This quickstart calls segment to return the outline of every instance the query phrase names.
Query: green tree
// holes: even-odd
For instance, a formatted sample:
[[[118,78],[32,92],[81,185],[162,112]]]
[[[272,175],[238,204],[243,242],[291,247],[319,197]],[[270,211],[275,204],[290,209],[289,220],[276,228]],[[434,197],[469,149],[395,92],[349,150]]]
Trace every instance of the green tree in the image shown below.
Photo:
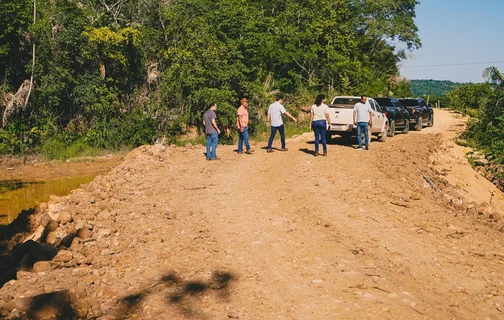
[[[32,40],[32,35],[28,32],[28,28],[33,20],[33,4],[31,0],[21,0],[17,1],[5,0],[0,0],[0,74],[2,81],[2,91],[17,89],[22,82],[29,77],[24,67],[30,60],[31,56],[31,48],[30,43]]]
[[[476,116],[481,106],[485,104],[486,101],[493,91],[489,83],[480,83],[478,84],[470,83],[459,87],[451,91],[447,95],[449,99],[450,107],[454,109],[473,116]]]

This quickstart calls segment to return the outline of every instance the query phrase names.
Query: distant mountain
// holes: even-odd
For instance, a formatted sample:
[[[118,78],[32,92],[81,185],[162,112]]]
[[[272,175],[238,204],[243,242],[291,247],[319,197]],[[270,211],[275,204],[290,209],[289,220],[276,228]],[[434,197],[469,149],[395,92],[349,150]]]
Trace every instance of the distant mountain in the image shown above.
[[[456,88],[465,84],[466,83],[461,83],[444,80],[410,80],[412,93],[416,96],[430,95],[431,96],[441,96],[446,94],[450,91]]]

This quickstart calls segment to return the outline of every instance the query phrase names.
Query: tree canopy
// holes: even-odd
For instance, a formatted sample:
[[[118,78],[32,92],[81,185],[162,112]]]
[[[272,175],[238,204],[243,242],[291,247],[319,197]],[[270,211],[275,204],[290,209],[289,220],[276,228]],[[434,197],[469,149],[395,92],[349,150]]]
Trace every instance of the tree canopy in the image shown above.
[[[135,145],[149,142],[157,135],[173,135],[184,131],[186,126],[201,126],[201,115],[211,102],[218,103],[219,119],[225,129],[231,129],[238,100],[245,95],[250,98],[257,117],[261,116],[273,93],[280,91],[287,94],[290,109],[309,103],[316,93],[388,95],[398,73],[397,64],[405,55],[391,43],[402,43],[409,50],[418,49],[421,44],[414,21],[416,0],[283,0],[275,1],[253,0],[148,0],[138,1],[116,0],[56,0],[37,3],[37,22],[32,24],[33,1],[0,0],[0,50],[3,102],[0,111],[5,113],[6,107],[20,86],[31,74],[31,44],[35,43],[37,51],[32,95],[28,107],[11,113],[0,134],[1,153],[13,153],[32,148],[48,139],[57,139],[66,143],[81,141],[94,146]]]

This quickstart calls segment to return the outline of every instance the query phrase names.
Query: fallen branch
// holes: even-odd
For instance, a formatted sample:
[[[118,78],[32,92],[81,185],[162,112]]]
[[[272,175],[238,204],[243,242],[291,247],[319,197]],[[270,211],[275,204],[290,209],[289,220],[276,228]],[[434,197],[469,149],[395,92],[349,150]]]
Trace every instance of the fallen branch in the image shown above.
[[[442,192],[433,182],[424,175],[422,174],[423,179],[432,187],[438,192]]]
[[[407,204],[394,201],[389,202],[394,205],[407,208],[411,208],[411,206]]]

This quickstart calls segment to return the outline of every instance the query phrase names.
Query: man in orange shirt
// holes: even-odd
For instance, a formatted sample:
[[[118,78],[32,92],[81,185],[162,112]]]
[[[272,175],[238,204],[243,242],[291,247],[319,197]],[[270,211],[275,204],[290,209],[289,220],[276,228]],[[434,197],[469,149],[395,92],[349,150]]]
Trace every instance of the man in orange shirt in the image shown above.
[[[243,142],[245,143],[246,149],[246,154],[250,154],[255,150],[252,150],[249,143],[248,132],[249,115],[247,110],[248,106],[248,101],[245,97],[240,100],[241,105],[237,110],[237,122],[236,124],[239,131],[238,148],[237,153],[242,155],[243,151]]]

